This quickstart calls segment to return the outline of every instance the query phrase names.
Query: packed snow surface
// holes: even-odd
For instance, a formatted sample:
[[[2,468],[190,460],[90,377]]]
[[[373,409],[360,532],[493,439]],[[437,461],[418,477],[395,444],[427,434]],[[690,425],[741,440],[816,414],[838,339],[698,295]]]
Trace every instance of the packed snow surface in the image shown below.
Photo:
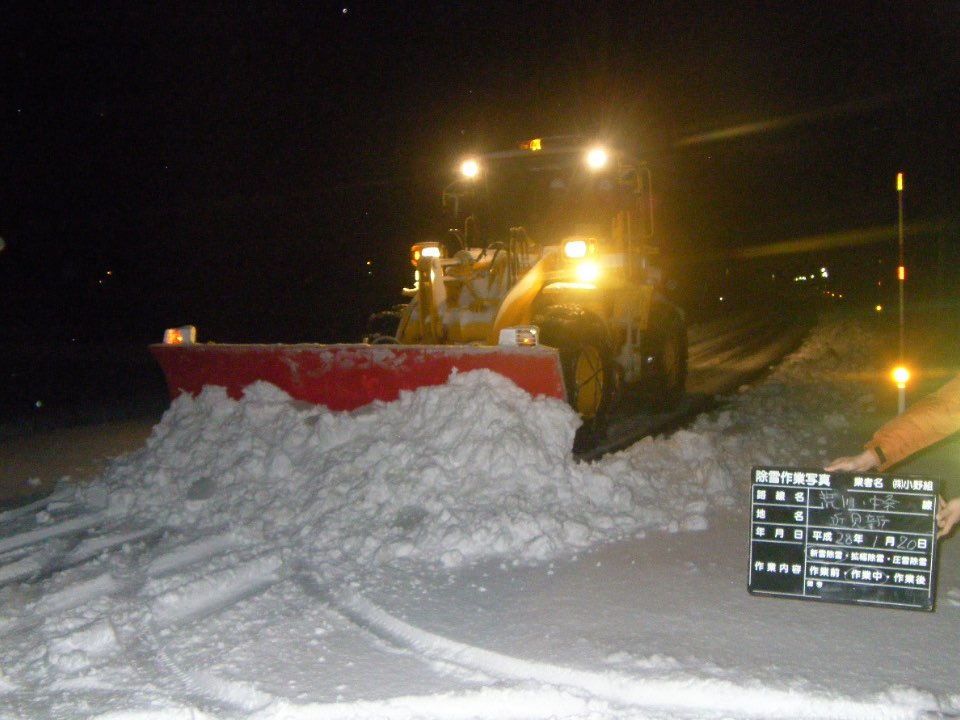
[[[271,384],[254,384],[238,402],[216,387],[174,401],[142,451],[116,459],[99,479],[80,488],[65,482],[46,502],[0,514],[0,716],[147,718],[722,718],[918,718],[959,713],[956,640],[960,607],[956,551],[944,553],[938,612],[918,613],[757,598],[747,595],[745,517],[751,466],[761,464],[822,465],[826,446],[871,399],[857,379],[870,373],[872,334],[864,323],[839,317],[820,324],[802,347],[764,381],[668,436],[651,438],[593,463],[577,463],[569,453],[579,420],[560,400],[531,397],[492,371],[455,374],[445,386],[425,388],[345,414],[295,402]]]

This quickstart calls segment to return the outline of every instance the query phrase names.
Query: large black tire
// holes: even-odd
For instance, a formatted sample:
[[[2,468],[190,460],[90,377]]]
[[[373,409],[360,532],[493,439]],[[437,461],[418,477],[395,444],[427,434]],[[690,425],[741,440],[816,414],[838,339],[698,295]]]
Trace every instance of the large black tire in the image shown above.
[[[574,451],[581,452],[591,449],[603,438],[615,394],[616,376],[609,339],[604,325],[600,319],[577,306],[560,305],[548,308],[533,320],[540,329],[541,344],[558,348],[568,402],[581,417],[582,423],[575,440]]]
[[[652,383],[651,392],[653,405],[658,409],[667,410],[674,409],[684,396],[688,366],[688,346],[686,326],[682,316],[670,308],[665,308],[654,316],[655,338],[655,347],[652,354],[654,359],[652,371]]]

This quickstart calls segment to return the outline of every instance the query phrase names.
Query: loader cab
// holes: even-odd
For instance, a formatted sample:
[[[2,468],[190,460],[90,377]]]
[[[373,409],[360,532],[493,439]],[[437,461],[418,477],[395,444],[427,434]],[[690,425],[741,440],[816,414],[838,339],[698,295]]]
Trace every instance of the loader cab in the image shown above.
[[[462,176],[450,183],[443,192],[444,207],[457,230],[457,237],[465,247],[485,247],[493,243],[506,243],[513,230],[520,229],[538,246],[560,246],[566,237],[590,235],[614,251],[638,250],[649,243],[652,232],[649,174],[645,167],[624,157],[578,139],[561,138],[529,141],[514,150],[488,154],[464,161]]]

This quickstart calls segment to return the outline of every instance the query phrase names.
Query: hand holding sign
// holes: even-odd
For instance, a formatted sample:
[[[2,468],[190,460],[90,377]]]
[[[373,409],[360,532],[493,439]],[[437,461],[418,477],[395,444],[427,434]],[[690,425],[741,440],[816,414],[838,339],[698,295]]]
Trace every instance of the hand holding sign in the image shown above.
[[[939,499],[939,509],[936,517],[939,530],[938,534],[938,538],[944,537],[950,533],[953,528],[960,520],[960,497],[954,499],[948,502],[941,496]]]

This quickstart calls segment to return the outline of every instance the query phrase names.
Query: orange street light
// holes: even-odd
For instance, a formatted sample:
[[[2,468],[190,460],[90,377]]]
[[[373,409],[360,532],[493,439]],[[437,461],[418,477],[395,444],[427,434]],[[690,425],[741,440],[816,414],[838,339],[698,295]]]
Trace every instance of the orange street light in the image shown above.
[[[892,377],[898,388],[898,414],[902,414],[905,410],[905,389],[910,377],[910,372],[904,365],[899,365],[892,370]]]

